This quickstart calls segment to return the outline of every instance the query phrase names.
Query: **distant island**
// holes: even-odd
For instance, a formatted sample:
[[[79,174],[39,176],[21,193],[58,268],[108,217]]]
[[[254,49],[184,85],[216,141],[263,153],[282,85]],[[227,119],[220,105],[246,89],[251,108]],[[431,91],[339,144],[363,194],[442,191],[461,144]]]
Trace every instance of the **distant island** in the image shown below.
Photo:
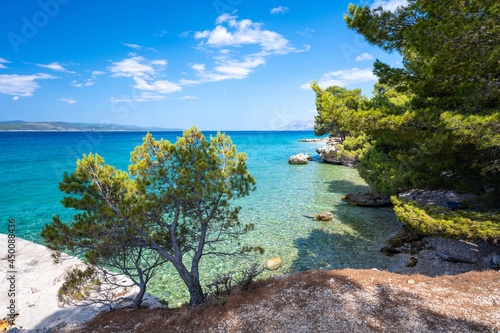
[[[104,124],[80,123],[54,122],[37,122],[15,121],[0,121],[0,131],[181,131],[184,129],[178,128],[145,127],[130,125]]]

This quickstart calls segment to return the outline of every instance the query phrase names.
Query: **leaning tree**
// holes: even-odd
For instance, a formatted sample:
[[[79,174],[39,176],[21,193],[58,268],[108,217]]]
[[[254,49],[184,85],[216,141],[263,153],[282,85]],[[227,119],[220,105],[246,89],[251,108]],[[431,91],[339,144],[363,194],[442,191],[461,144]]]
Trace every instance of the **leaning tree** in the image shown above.
[[[66,174],[59,188],[71,195],[62,201],[65,206],[83,211],[71,226],[58,221],[46,226],[42,235],[53,248],[78,247],[81,240],[89,243],[88,231],[97,229],[106,231],[103,239],[113,245],[120,244],[125,247],[150,249],[173,265],[189,290],[190,297],[189,306],[194,307],[204,301],[204,294],[200,282],[199,264],[204,256],[219,255],[239,255],[251,251],[264,251],[259,247],[241,246],[237,238],[254,228],[254,224],[241,222],[238,218],[240,207],[232,205],[233,200],[248,195],[255,187],[255,180],[247,170],[245,154],[237,152],[229,137],[220,133],[207,140],[197,127],[185,131],[175,144],[162,139],[157,141],[149,133],[144,139],[144,143],[133,150],[128,173],[106,165],[100,156],[91,154],[78,161],[76,171],[70,175]],[[106,244],[87,255],[96,258],[107,253]],[[220,246],[231,241],[236,246]]]

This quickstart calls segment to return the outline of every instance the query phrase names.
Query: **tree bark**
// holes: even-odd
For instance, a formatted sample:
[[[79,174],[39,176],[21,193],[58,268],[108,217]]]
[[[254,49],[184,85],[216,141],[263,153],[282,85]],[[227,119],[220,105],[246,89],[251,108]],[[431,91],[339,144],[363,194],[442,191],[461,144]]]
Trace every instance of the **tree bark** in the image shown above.
[[[142,300],[146,291],[146,284],[140,284],[139,287],[140,287],[140,291],[139,292],[134,299],[133,304],[133,308],[137,309],[141,307],[140,306],[142,302]]]
[[[189,308],[193,308],[200,304],[204,302],[205,300],[204,294],[200,284],[199,277],[197,274],[193,274],[188,271],[182,262],[178,262],[173,264],[174,265],[182,279],[186,285],[189,291],[190,295]]]
[[[188,289],[190,294],[189,308],[191,309],[204,302],[205,302],[205,299],[204,294],[199,281],[198,279],[192,279],[191,283],[188,285]]]

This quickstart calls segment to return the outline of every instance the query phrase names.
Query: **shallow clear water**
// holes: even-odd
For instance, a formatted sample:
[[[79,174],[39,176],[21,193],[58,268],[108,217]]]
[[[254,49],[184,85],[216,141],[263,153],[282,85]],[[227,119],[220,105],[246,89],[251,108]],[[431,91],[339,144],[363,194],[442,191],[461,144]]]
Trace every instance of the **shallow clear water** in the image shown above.
[[[369,189],[367,185],[359,176],[356,170],[341,166],[322,163],[314,151],[321,143],[299,143],[298,139],[315,137],[312,132],[226,132],[231,138],[239,151],[247,153],[249,170],[257,182],[257,189],[248,196],[235,202],[243,207],[240,216],[242,221],[254,222],[256,228],[242,239],[242,243],[265,248],[265,253],[253,259],[263,263],[270,257],[280,256],[284,265],[278,270],[264,272],[266,276],[310,269],[361,268],[385,268],[388,259],[378,251],[380,240],[400,227],[391,208],[371,208],[351,206],[341,202],[342,194]],[[0,233],[6,232],[8,218],[15,218],[18,226],[17,236],[39,243],[43,240],[38,236],[42,226],[51,221],[53,215],[58,214],[66,221],[75,213],[59,204],[64,194],[57,189],[64,171],[73,172],[77,158],[90,152],[97,153],[104,157],[106,162],[124,170],[129,163],[130,150],[142,143],[143,132],[0,132],[1,171]],[[166,267],[149,286],[149,292],[168,300],[171,305],[176,305],[187,298],[187,291],[174,270]],[[208,283],[218,272],[237,271],[249,263],[218,258],[204,258],[201,269],[204,283]],[[307,152],[316,159],[305,165],[288,165],[288,157],[300,152]],[[309,218],[321,212],[332,212],[334,217],[333,221],[319,222]],[[152,136],[175,141],[180,132],[154,132]],[[208,136],[214,132],[204,132]]]

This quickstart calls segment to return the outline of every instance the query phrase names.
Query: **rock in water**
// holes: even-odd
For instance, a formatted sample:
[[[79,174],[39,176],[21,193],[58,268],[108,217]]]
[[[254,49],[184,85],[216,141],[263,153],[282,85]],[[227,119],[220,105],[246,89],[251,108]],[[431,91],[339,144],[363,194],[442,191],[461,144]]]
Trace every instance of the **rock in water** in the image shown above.
[[[411,257],[405,264],[406,267],[414,267],[418,262],[417,258],[413,257]]]
[[[339,164],[342,162],[341,161],[337,154],[337,150],[334,145],[329,145],[331,146],[320,147],[316,149],[316,151],[324,161],[330,163]]]
[[[388,245],[390,247],[399,247],[403,246],[403,243],[409,243],[420,240],[422,236],[418,234],[418,232],[412,229],[411,229],[405,225],[403,225],[400,231],[399,231],[393,236],[385,241]],[[417,245],[419,244],[414,244]]]
[[[333,214],[328,212],[324,213],[317,214],[314,218],[316,220],[323,221],[327,221],[333,219]]]
[[[289,164],[307,164],[309,160],[312,160],[312,157],[311,157],[307,154],[300,153],[296,155],[290,157],[288,161]]]
[[[348,194],[342,197],[342,200],[346,201],[353,205],[369,206],[374,207],[384,207],[392,205],[391,201],[389,196],[375,194],[370,191],[360,191],[362,192],[352,193]]]
[[[281,257],[276,257],[269,259],[266,264],[267,269],[271,270],[275,270],[281,267],[282,262],[280,258]]]

